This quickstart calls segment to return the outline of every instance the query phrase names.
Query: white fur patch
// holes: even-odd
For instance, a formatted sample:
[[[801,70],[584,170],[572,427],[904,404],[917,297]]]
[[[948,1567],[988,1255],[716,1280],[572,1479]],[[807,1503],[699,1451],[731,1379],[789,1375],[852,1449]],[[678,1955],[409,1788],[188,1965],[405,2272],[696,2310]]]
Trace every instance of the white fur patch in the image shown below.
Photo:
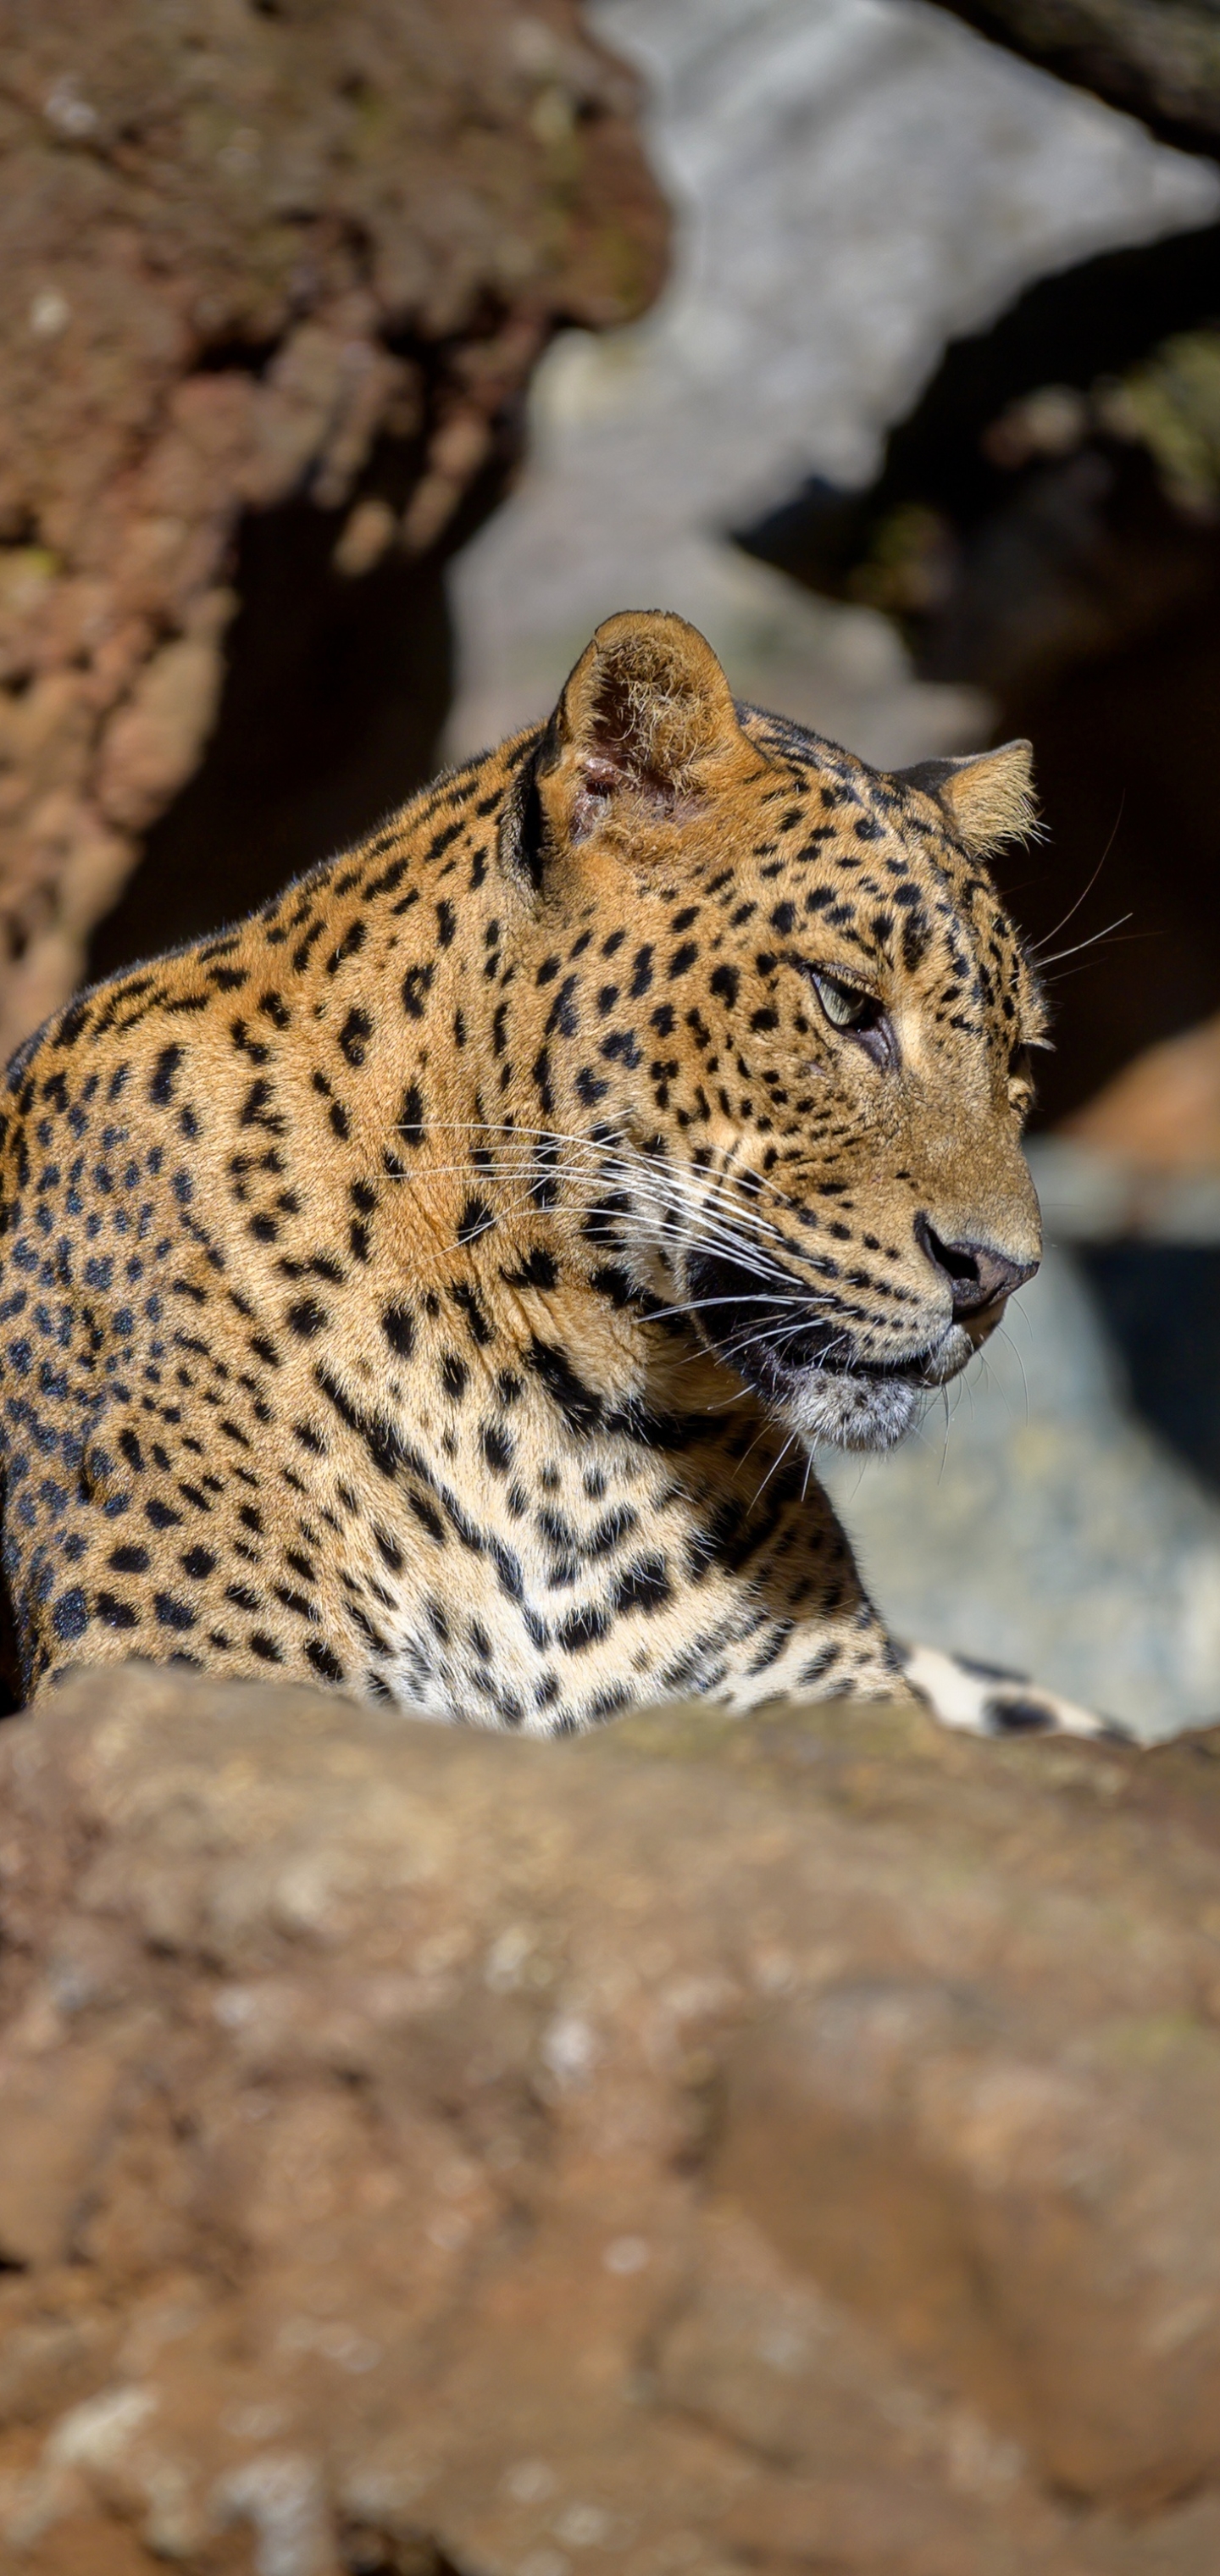
[[[1124,1730],[1110,1721],[1018,1676],[984,1671],[945,1651],[917,1644],[903,1653],[903,1670],[910,1687],[926,1702],[939,1721],[950,1728],[990,1737],[1041,1731],[1088,1737],[1122,1737]]]
[[[786,1394],[778,1409],[785,1424],[811,1446],[822,1441],[851,1451],[885,1451],[895,1446],[912,1427],[923,1405],[923,1390],[905,1380],[849,1374],[814,1368]]]

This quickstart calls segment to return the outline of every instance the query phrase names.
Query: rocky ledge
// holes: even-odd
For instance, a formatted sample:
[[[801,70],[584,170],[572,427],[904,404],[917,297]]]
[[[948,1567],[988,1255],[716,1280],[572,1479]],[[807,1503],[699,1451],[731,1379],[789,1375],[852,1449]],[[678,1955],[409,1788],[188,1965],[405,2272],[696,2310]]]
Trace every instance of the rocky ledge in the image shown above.
[[[1205,2576],[1220,2556],[1220,2043],[1220,1731],[1143,1753],[1046,1743],[979,1745],[937,1733],[915,1710],[779,1710],[747,1725],[678,1707],[570,1745],[523,1743],[390,1720],[330,1696],[134,1668],[77,1678],[1,1735],[0,2554],[20,2576],[148,2576],[155,2565],[278,2576],[672,2576],[835,2569],[876,2576]]]

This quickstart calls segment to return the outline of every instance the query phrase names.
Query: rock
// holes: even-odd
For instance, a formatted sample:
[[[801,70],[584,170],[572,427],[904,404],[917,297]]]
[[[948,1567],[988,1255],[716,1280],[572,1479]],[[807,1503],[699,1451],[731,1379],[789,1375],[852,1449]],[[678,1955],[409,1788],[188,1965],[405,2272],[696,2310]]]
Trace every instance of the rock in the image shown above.
[[[1167,1183],[1220,1181],[1220,1018],[1215,1018],[1143,1052],[1063,1125],[1060,1133],[1079,1146],[1124,1165],[1146,1190]]]
[[[773,1711],[746,1725],[698,1706],[639,1717],[572,1744],[537,1745],[385,1718],[339,1697],[132,1668],[75,1676],[0,1738],[0,1910],[5,2081],[34,2113],[5,2131],[5,2186],[36,2205],[41,2111],[59,2104],[59,2177],[0,2277],[0,2517],[6,2566],[38,2576],[254,2568],[263,2576],[566,2576],[584,2566],[640,2576],[833,2566],[865,2576],[1213,2576],[1220,2535],[1220,1732],[1145,1753],[1056,1743],[980,1745],[938,1732],[914,1709]]]
[[[340,568],[355,580],[372,564],[365,477],[396,457],[395,543],[415,550],[438,541],[478,472],[505,468],[520,389],[558,314],[596,329],[636,313],[659,281],[666,218],[634,137],[635,82],[581,26],[574,0],[525,16],[508,0],[354,0],[341,11],[195,0],[169,11],[116,0],[101,11],[55,0],[7,14],[0,122],[0,385],[4,423],[0,477],[0,1057],[65,998],[82,971],[85,940],[134,867],[142,834],[197,768],[221,691],[225,628],[240,602],[227,583],[238,515],[298,498],[355,521],[336,530]]]
[[[604,39],[636,62],[651,89],[653,149],[679,215],[673,282],[644,325],[599,341],[566,334],[536,379],[530,459],[518,492],[463,552],[450,575],[462,655],[450,743],[460,756],[547,710],[589,631],[610,610],[653,603],[678,608],[711,637],[740,693],[778,707],[886,766],[986,739],[989,708],[975,689],[916,683],[892,627],[877,611],[822,603],[728,543],[729,535],[815,478],[854,488],[876,475],[886,433],[912,406],[952,337],[988,325],[1032,279],[1103,250],[1210,222],[1220,206],[1216,171],[1156,144],[1133,122],[985,43],[939,10],[888,0],[593,0],[591,18]]]

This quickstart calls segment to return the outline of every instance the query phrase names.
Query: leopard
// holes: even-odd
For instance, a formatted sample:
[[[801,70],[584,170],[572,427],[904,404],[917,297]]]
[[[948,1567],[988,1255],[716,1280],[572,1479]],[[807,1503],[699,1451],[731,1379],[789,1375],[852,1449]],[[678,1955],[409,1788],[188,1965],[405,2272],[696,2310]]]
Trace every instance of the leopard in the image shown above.
[[[1048,1020],[1036,973],[988,871],[988,855],[1034,826],[1030,746],[1020,742],[885,773],[792,720],[737,701],[712,646],[676,613],[626,610],[601,623],[546,720],[442,774],[356,846],[316,866],[246,920],[80,991],[10,1060],[0,1132],[0,1475],[13,1693],[24,1703],[78,1665],[140,1659],[228,1676],[319,1683],[409,1715],[554,1738],[680,1694],[745,1715],[774,1700],[921,1698],[945,1724],[981,1732],[1108,1732],[1107,1721],[1029,1680],[889,1635],[817,1473],[819,1450],[890,1448],[978,1351],[1040,1259],[1039,1209],[1020,1142]]]

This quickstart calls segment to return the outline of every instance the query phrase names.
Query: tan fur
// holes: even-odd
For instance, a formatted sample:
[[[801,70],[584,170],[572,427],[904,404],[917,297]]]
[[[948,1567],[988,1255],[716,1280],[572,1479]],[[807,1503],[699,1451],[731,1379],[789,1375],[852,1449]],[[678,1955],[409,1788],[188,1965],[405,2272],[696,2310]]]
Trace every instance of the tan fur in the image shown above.
[[[985,753],[923,764],[919,775],[936,774],[936,792],[965,844],[985,856],[1010,839],[1026,840],[1037,832],[1038,818],[1032,775],[1032,745],[1027,739],[1016,739]]]

